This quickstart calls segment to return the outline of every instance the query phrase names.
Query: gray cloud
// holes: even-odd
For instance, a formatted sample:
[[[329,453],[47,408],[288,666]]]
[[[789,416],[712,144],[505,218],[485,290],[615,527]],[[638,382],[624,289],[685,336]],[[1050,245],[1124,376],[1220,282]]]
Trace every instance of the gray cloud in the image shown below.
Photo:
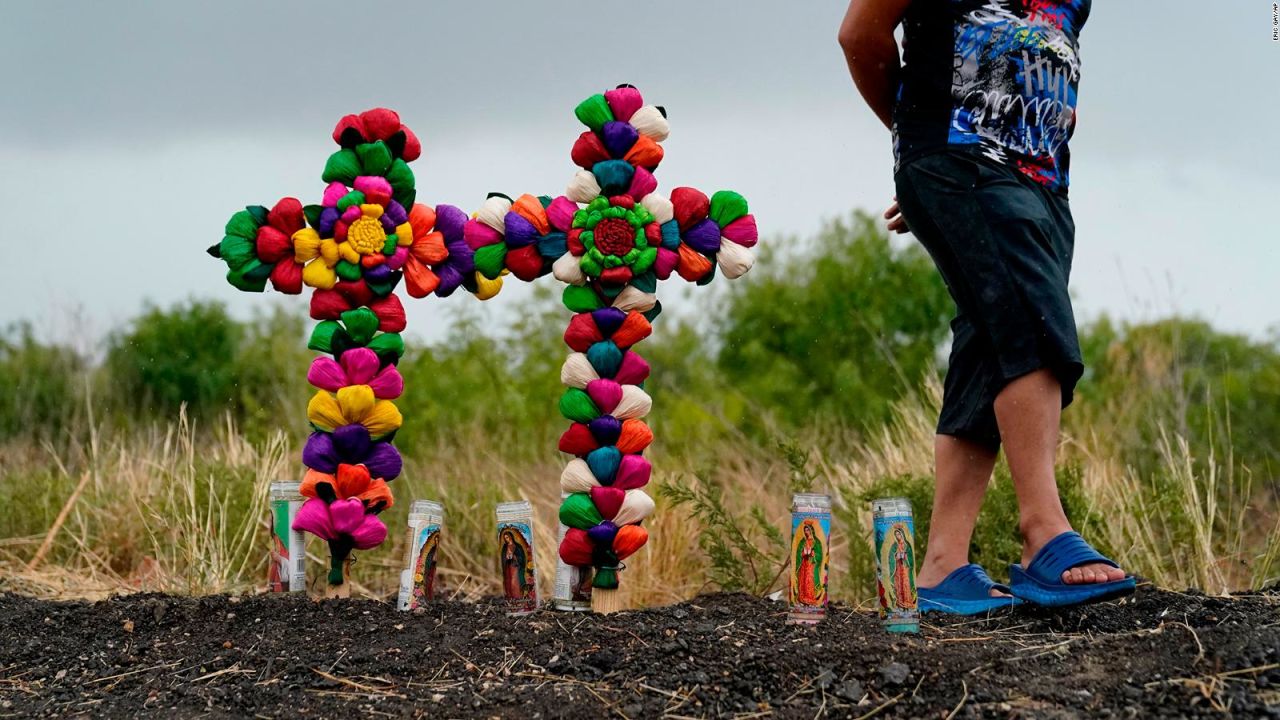
[[[841,2],[686,2],[610,3],[551,0],[537,3],[85,2],[7,3],[0,59],[9,70],[0,117],[0,193],[23,206],[0,225],[0,250],[56,248],[57,260],[8,273],[0,288],[0,322],[27,318],[59,328],[59,315],[80,306],[98,332],[133,316],[147,297],[162,304],[193,295],[227,300],[240,314],[264,303],[224,285],[217,265],[201,254],[236,207],[292,195],[314,200],[333,124],[343,114],[378,105],[393,106],[424,139],[426,154],[415,166],[422,199],[474,208],[489,190],[558,192],[572,171],[567,149],[580,130],[570,111],[584,95],[627,81],[670,110],[674,130],[659,177],[666,189],[681,184],[739,189],[750,198],[766,232],[805,233],[852,207],[880,208],[892,192],[887,134],[859,103],[834,42]],[[1084,318],[1106,309],[1130,318],[1176,310],[1202,314],[1225,326],[1260,334],[1276,320],[1274,278],[1280,267],[1272,205],[1280,189],[1280,172],[1264,158],[1274,145],[1280,46],[1269,42],[1269,10],[1260,3],[1228,3],[1213,9],[1189,2],[1097,3],[1083,35],[1085,73],[1080,100],[1081,126],[1073,145],[1073,203],[1079,234],[1075,284]],[[440,309],[459,302],[410,302],[411,321],[422,334],[438,333]]]

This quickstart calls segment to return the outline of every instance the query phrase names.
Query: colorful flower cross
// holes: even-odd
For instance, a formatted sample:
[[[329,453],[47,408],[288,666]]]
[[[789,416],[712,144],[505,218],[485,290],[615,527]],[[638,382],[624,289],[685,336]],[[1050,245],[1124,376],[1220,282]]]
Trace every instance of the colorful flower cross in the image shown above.
[[[403,392],[403,380],[396,367],[405,349],[400,334],[406,326],[403,304],[394,291],[402,279],[410,297],[449,296],[460,286],[483,298],[496,293],[501,281],[477,274],[472,251],[464,237],[467,213],[448,205],[429,206],[416,202],[415,177],[407,164],[421,156],[421,143],[394,111],[379,108],[341,118],[332,135],[340,149],[329,157],[321,176],[325,186],[320,204],[304,206],[294,198],[283,198],[271,208],[253,205],[231,216],[223,240],[208,251],[228,264],[227,280],[241,291],[262,292],[268,282],[279,292],[298,295],[306,285],[313,288],[309,315],[320,322],[312,333],[308,347],[327,356],[315,358],[307,379],[317,390],[306,409],[313,429],[302,454],[308,470],[300,488],[305,500],[293,527],[327,540],[331,554],[330,595],[349,595],[346,568],[351,550],[372,548],[384,542],[388,530],[377,515],[394,504],[388,483],[400,474],[403,460],[392,442],[403,418],[393,401]]]
[[[669,129],[664,109],[646,104],[637,88],[624,85],[581,102],[574,112],[587,128],[572,146],[571,158],[580,168],[561,197],[492,195],[464,229],[463,236],[474,255],[476,272],[493,281],[507,271],[525,281],[550,273],[566,284],[562,302],[575,313],[563,338],[573,352],[562,366],[561,377],[567,388],[560,400],[561,414],[572,423],[560,439],[559,450],[574,456],[562,473],[561,488],[566,495],[559,519],[569,528],[558,552],[566,564],[593,568],[596,607],[608,610],[623,561],[646,543],[649,534],[642,524],[655,505],[644,489],[652,470],[643,453],[654,437],[644,419],[653,404],[643,387],[651,368],[633,347],[648,336],[661,307],[656,295],[657,283],[675,276],[703,285],[718,273],[734,279],[751,269],[758,231],[745,199],[734,191],[719,191],[709,197],[696,189],[679,186],[668,196],[658,192],[656,175]]]

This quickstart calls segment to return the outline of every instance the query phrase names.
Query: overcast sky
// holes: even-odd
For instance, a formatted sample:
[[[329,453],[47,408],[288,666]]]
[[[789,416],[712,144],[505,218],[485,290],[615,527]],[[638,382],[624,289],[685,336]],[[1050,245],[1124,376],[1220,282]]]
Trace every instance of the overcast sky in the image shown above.
[[[74,2],[2,2],[0,60],[7,73],[0,101],[0,193],[4,200],[0,324],[29,319],[51,336],[98,336],[133,317],[148,300],[165,306],[189,297],[225,300],[239,316],[274,302],[304,307],[301,298],[242,294],[224,283],[222,266],[203,254],[230,214],[245,204],[270,204],[285,194],[318,202],[331,128],[341,115],[375,106],[393,107],[424,141],[424,157],[415,163],[420,201],[476,208],[490,190],[560,194],[573,170],[567,151],[581,129],[571,113],[579,99],[622,82],[638,85],[649,101],[667,106],[674,130],[658,177],[663,187],[734,188],[747,196],[766,236],[811,234],[825,220],[858,207],[879,211],[892,195],[890,139],[855,94],[834,38],[845,5],[838,1],[475,2]],[[1072,143],[1072,203],[1078,229],[1073,287],[1083,321],[1103,311],[1138,321],[1181,311],[1260,338],[1273,335],[1280,319],[1280,159],[1280,43],[1271,42],[1271,3],[1254,0],[1144,2],[1097,0],[1082,36],[1083,73],[1077,133]],[[432,338],[468,296],[409,302],[411,331]],[[500,319],[525,295],[505,292],[486,310]]]

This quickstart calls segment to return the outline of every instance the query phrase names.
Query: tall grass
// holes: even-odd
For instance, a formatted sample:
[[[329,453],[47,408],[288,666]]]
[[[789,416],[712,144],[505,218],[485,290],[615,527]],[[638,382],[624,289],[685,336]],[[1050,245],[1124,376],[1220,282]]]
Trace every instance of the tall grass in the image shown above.
[[[0,498],[0,519],[0,587],[45,596],[99,597],[107,593],[146,590],[192,593],[252,591],[264,587],[268,557],[267,483],[299,474],[296,452],[281,434],[252,444],[230,421],[213,428],[197,428],[180,415],[172,425],[105,439],[91,432],[84,443],[56,450],[53,445],[6,444]],[[1063,441],[1063,482],[1073,520],[1129,568],[1165,586],[1218,593],[1273,583],[1280,568],[1274,499],[1234,480],[1224,465],[1195,458],[1184,438],[1168,433],[1160,449],[1160,478],[1144,477],[1116,462],[1100,440],[1076,437]],[[720,446],[717,461],[699,469],[686,457],[656,451],[654,487],[714,488],[725,516],[759,549],[751,559],[762,582],[747,588],[762,593],[779,586],[786,553],[775,548],[768,529],[786,526],[790,493],[799,480],[836,497],[832,576],[834,596],[862,604],[873,598],[868,498],[875,493],[904,493],[917,498],[917,516],[927,534],[932,427],[940,390],[930,381],[922,392],[895,405],[891,421],[879,434],[853,444],[845,432],[766,449],[743,440]],[[499,592],[493,507],[497,502],[524,497],[535,505],[537,557],[543,594],[551,591],[560,459],[544,451],[554,439],[533,437],[496,445],[476,426],[408,459],[404,475],[395,482],[399,503],[384,515],[393,535],[382,548],[359,554],[354,573],[358,593],[385,598],[394,593],[404,552],[404,516],[411,498],[437,498],[446,504],[446,539],[439,573],[447,593],[470,598]],[[659,509],[648,524],[652,542],[628,563],[623,585],[633,604],[670,603],[725,584],[741,557],[708,554],[702,534],[725,529],[695,521],[696,506],[672,503],[669,494],[659,493]],[[980,558],[999,574],[998,560],[1016,560],[1015,509],[1006,471],[1000,471],[974,542]],[[322,581],[318,556],[312,579]],[[323,555],[323,545],[312,541],[311,551]]]

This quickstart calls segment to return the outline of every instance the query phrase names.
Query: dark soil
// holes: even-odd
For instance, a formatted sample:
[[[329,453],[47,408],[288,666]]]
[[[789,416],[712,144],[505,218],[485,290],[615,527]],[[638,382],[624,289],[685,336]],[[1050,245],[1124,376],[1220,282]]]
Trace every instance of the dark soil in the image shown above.
[[[509,619],[496,604],[437,602],[423,613],[398,613],[391,604],[368,601],[312,601],[296,596],[217,597],[129,596],[96,603],[43,601],[0,594],[0,716],[329,717],[645,718],[662,716],[837,717],[1201,717],[1230,713],[1237,717],[1280,717],[1280,593],[1218,598],[1143,589],[1121,602],[1067,610],[1020,609],[991,618],[930,621],[918,637],[890,637],[873,616],[835,604],[827,621],[815,628],[786,626],[781,605],[741,595],[712,595],[679,605],[602,617],[543,611],[529,618]]]

